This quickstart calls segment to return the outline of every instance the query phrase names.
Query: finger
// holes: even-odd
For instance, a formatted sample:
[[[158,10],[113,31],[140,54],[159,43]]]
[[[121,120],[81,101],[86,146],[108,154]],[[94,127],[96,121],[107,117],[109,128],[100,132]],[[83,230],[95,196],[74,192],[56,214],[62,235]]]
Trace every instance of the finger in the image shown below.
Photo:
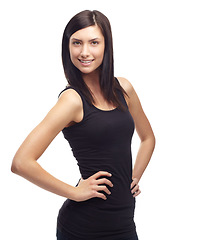
[[[102,198],[104,200],[108,199],[107,198],[104,194],[97,192],[96,191],[95,197]]]
[[[111,193],[107,187],[105,186],[97,186],[96,189],[98,191],[105,191],[109,196]]]
[[[139,189],[139,185],[136,185],[131,191],[132,194],[138,191]]]
[[[131,189],[136,185],[138,184],[138,180],[136,179],[134,179],[131,184]]]
[[[106,184],[110,186],[111,187],[113,187],[113,185],[111,181],[105,178],[97,180],[96,181],[98,185],[101,184]]]
[[[141,192],[141,190],[140,190],[134,195],[138,196]]]
[[[133,194],[133,197],[136,197],[142,192],[139,190],[134,193],[136,194]]]
[[[139,195],[140,191],[141,192],[139,188],[136,189],[131,191],[131,193],[135,196]]]
[[[111,173],[104,171],[100,171],[96,173],[91,177],[97,178],[96,179],[102,176],[107,176],[111,177],[113,175]]]
[[[132,182],[130,188],[131,186],[131,189],[136,186],[136,183],[134,181]]]

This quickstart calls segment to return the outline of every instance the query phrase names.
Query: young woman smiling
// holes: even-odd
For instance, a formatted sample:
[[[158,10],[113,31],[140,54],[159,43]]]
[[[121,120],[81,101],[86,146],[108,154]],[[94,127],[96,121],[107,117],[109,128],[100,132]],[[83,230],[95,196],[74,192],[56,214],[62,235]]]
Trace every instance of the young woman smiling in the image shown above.
[[[57,102],[40,124],[31,132],[22,144],[14,157],[11,170],[35,184],[54,193],[67,198],[59,212],[57,224],[57,240],[99,240],[119,240],[138,240],[134,221],[135,197],[140,194],[139,182],[151,158],[155,144],[154,135],[148,120],[143,111],[137,95],[131,83],[127,79],[114,77],[113,54],[113,49],[111,29],[108,19],[101,12],[86,10],[75,15],[69,22],[64,31],[62,43],[62,58],[65,75],[69,84],[60,94]],[[61,181],[48,173],[36,162],[52,141],[61,130],[68,141],[79,166],[81,177],[78,183],[75,187]],[[132,168],[131,141],[135,126],[141,142],[134,166]]]

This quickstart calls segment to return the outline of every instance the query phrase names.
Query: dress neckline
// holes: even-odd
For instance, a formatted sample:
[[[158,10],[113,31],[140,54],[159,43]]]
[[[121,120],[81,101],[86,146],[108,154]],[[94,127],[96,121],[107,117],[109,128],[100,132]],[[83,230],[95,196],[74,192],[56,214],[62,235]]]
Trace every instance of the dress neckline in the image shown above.
[[[112,109],[106,110],[108,109],[101,109],[92,104],[93,107],[98,110],[104,112],[112,112],[118,109],[117,107],[116,107]]]

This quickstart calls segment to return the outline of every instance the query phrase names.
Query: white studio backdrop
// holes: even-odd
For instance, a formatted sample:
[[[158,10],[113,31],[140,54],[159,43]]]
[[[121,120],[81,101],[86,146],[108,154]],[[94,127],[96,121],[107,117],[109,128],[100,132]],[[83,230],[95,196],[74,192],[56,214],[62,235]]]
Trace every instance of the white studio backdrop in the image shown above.
[[[135,220],[140,240],[177,240],[202,239],[201,227],[202,213],[201,204],[202,200],[201,191],[201,162],[202,158],[201,149],[202,120],[201,111],[202,98],[201,93],[202,67],[202,6],[201,1],[192,0],[148,1],[85,1],[38,1],[13,0],[0,2],[0,24],[1,30],[0,59],[1,69],[0,73],[1,135],[1,166],[0,170],[1,194],[0,215],[2,239],[7,240],[13,239],[28,240],[55,239],[56,221],[58,211],[65,199],[45,191],[11,173],[10,168],[12,159],[19,146],[27,135],[43,118],[57,100],[58,93],[67,85],[63,72],[61,58],[61,41],[64,28],[72,16],[85,9],[95,9],[104,13],[111,21],[114,43],[115,69],[116,76],[122,76],[128,78],[132,83],[138,94],[146,114],[152,126],[157,140],[156,148],[151,161],[140,183],[142,194],[138,196],[135,214]],[[60,179],[75,186],[80,176],[78,168],[68,144],[60,133],[41,158],[39,162],[45,169]],[[135,158],[139,142],[136,132],[133,141],[133,158]]]

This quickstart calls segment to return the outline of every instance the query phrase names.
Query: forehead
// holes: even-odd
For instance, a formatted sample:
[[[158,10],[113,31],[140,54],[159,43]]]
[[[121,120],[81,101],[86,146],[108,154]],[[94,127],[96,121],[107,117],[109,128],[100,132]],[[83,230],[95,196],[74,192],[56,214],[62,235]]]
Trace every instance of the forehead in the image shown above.
[[[73,34],[72,35],[70,38],[70,39],[74,38],[82,40],[88,40],[98,38],[102,38],[100,39],[104,38],[104,37],[99,26],[95,25],[94,25],[92,26],[91,26],[84,28],[80,30],[79,30]]]

